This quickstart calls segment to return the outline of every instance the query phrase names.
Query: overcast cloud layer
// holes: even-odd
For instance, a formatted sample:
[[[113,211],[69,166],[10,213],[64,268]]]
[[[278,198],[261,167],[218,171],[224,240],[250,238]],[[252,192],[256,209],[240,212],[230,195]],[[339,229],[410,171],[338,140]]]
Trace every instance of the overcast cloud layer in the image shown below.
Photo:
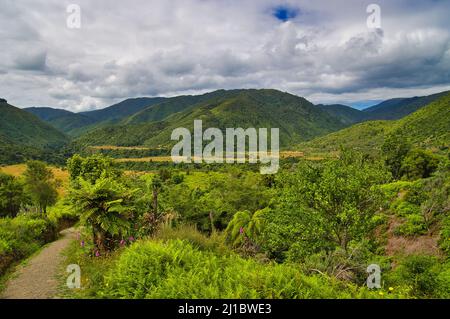
[[[198,93],[224,88],[275,88],[305,97],[316,103],[349,103],[403,96],[422,95],[450,89],[450,1],[428,0],[371,1],[351,0],[316,1],[232,0],[132,0],[122,1],[100,0],[67,1],[55,0],[0,0],[0,97],[5,97],[14,105],[22,107],[37,106],[48,106],[80,111],[104,107],[129,97],[146,96],[167,96]],[[381,8],[381,29],[369,29],[366,23],[367,17],[366,8],[371,3],[377,3]],[[68,29],[66,22],[68,15],[66,9],[71,2],[81,6],[81,29]],[[281,6],[289,11],[287,19],[276,18],[274,11]]]

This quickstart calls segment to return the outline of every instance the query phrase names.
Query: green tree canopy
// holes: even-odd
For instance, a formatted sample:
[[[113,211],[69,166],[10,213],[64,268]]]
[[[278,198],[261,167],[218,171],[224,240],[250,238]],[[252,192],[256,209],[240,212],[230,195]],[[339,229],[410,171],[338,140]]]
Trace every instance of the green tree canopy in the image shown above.
[[[38,161],[29,161],[27,164],[27,168],[24,174],[25,182],[25,188],[30,197],[33,204],[38,207],[40,212],[46,214],[48,207],[56,203],[58,195],[57,191],[58,181],[54,180],[54,175],[51,170],[47,167],[45,163]]]
[[[401,175],[401,170],[403,161],[412,147],[402,130],[393,133],[387,136],[382,146],[382,151],[386,165],[389,169],[395,179],[400,179],[402,174]]]
[[[99,177],[93,184],[81,178],[78,180],[79,187],[71,189],[69,196],[73,209],[79,214],[81,223],[92,230],[93,237],[93,241],[99,250],[111,250],[115,244],[113,241],[116,236],[125,236],[130,229],[130,221],[132,217],[133,210],[132,197],[133,191],[129,190],[121,183],[111,178],[103,177]]]
[[[247,238],[256,244],[258,240],[264,226],[265,221],[264,217],[265,211],[263,210],[259,210],[253,214],[248,211],[242,211],[235,214],[233,218],[228,225],[225,231],[227,238],[227,240],[235,246],[243,245],[245,238]]]
[[[77,154],[68,160],[67,165],[68,170],[70,174],[70,179],[73,184],[77,183],[78,178],[83,178],[84,180],[94,184],[96,180],[102,176],[106,177],[117,178],[121,176],[121,171],[116,167],[113,159],[99,154],[97,154],[87,157],[83,157]]]
[[[339,246],[346,251],[351,241],[360,241],[370,235],[375,226],[374,217],[380,206],[381,195],[374,186],[387,181],[389,176],[379,164],[371,162],[359,153],[344,151],[338,160],[329,160],[323,163],[315,164],[304,162],[299,164],[296,170],[280,175],[277,182],[279,186],[279,204],[267,217],[268,222],[265,234],[265,241],[268,249],[271,253],[279,256],[280,252],[288,250],[294,243],[305,255],[324,250],[333,250]]]
[[[431,176],[433,172],[435,172],[439,166],[440,158],[429,151],[419,149],[412,149],[406,156],[403,160],[401,167],[401,173],[403,177],[409,180],[416,180],[422,178],[427,178]]]
[[[0,217],[8,216],[9,217],[15,217],[19,212],[22,205],[27,201],[27,197],[25,196],[23,183],[13,176],[5,174],[0,172]]]

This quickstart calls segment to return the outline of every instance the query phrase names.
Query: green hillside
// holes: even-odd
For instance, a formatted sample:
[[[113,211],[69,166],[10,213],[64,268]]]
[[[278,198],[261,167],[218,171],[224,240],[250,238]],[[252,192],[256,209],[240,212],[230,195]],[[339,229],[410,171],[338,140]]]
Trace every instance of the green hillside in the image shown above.
[[[96,123],[105,121],[112,122],[117,122],[142,110],[146,108],[151,105],[161,103],[165,98],[158,97],[154,98],[136,98],[128,99],[116,104],[109,107],[103,109],[85,112],[79,113],[93,119]]]
[[[347,125],[351,125],[357,123],[362,122],[369,119],[369,116],[364,112],[345,105],[338,104],[328,105],[323,105],[321,104],[316,106],[320,107],[324,111],[334,117],[338,118],[342,124]]]
[[[397,121],[371,121],[358,124],[313,140],[302,144],[298,148],[311,152],[320,153],[331,151],[336,151],[340,145],[369,152],[373,152],[380,148],[386,135],[400,129],[415,145],[427,148],[436,148],[442,150],[448,150],[450,143],[450,94],[448,93],[443,97],[411,114]]]
[[[250,127],[263,128],[280,128],[280,144],[286,147],[305,140],[337,130],[345,126],[338,120],[305,99],[300,97],[274,90],[239,90],[225,91],[215,91],[205,100],[187,107],[184,111],[172,114],[163,121],[130,125],[118,125],[96,130],[82,136],[77,142],[83,145],[108,145],[129,146],[144,145],[152,147],[172,145],[170,138],[173,129],[180,127],[193,128],[194,119],[202,119],[204,127],[216,127],[222,129],[239,127],[246,128]]]
[[[20,145],[13,143],[3,136],[0,135],[0,147],[1,151],[0,156],[0,165],[7,164],[21,163],[29,159],[38,159],[42,158],[42,150],[30,146]]]
[[[78,113],[74,113],[69,111],[58,109],[41,107],[27,108],[25,110],[37,116],[42,120],[47,123],[70,136],[75,137],[79,136],[85,133],[96,129],[101,128],[126,120],[129,116],[140,112],[148,107],[162,102],[166,98],[134,98],[125,100],[109,107],[103,109]]]
[[[0,155],[0,163],[13,163],[22,161],[32,158],[37,158],[48,157],[47,153],[51,150],[57,149],[68,143],[69,138],[48,124],[43,122],[37,117],[25,111],[4,102],[0,102],[0,148],[2,151]]]
[[[48,147],[57,147],[66,143],[68,139],[65,135],[48,124],[43,122],[37,117],[27,112],[6,103],[0,103],[0,114],[2,115],[0,118],[0,134],[7,140],[13,143],[18,144],[41,148]]]
[[[45,107],[33,107],[24,109],[24,110],[33,114],[40,118],[42,120],[61,131],[69,135],[74,136],[81,130],[95,123],[95,120],[90,118],[86,115],[74,113],[72,112],[60,109],[56,109]]]
[[[220,90],[200,95],[195,95],[179,96],[170,98],[166,98],[163,102],[152,105],[136,113],[123,121],[122,124],[138,124],[164,120],[171,115],[185,110],[199,103],[215,98],[220,98],[231,97],[240,90]]]
[[[439,93],[427,96],[407,98],[398,98],[387,100],[379,104],[363,110],[364,113],[367,113],[368,118],[372,120],[395,120],[400,119],[435,101],[448,94],[449,91]]]

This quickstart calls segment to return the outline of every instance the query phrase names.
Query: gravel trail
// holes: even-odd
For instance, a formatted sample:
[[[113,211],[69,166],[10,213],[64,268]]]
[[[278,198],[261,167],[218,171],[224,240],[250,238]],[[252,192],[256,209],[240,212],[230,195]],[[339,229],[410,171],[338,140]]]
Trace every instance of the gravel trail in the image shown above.
[[[51,243],[39,252],[40,253],[33,257],[23,266],[21,266],[7,283],[6,287],[1,296],[4,299],[49,299],[56,298],[59,282],[57,277],[60,266],[64,259],[62,252],[76,237],[76,233],[74,229],[70,228],[61,232],[61,237],[56,241]]]

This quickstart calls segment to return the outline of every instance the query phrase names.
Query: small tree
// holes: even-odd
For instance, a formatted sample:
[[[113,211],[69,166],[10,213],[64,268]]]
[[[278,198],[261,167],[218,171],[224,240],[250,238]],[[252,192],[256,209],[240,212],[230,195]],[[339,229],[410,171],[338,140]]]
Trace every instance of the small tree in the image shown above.
[[[93,183],[80,178],[77,183],[79,187],[72,188],[69,196],[73,209],[79,213],[81,223],[92,230],[92,239],[97,249],[102,251],[114,249],[114,238],[117,236],[123,236],[127,234],[130,229],[130,220],[132,216],[132,207],[131,200],[133,192],[128,189],[123,185],[111,178],[101,177]]]
[[[381,195],[374,186],[387,181],[388,177],[379,165],[370,162],[358,153],[343,150],[341,157],[337,160],[330,160],[322,164],[314,164],[304,163],[299,166],[296,172],[291,172],[280,177],[280,204],[276,210],[276,214],[290,216],[282,220],[288,225],[276,225],[272,226],[270,220],[267,228],[273,229],[284,228],[295,222],[298,226],[293,229],[298,246],[307,254],[326,249],[334,250],[337,246],[346,251],[351,241],[361,241],[369,236],[376,225],[373,220],[375,213],[380,209]],[[289,234],[282,234],[283,238],[289,238]]]
[[[382,151],[386,165],[389,169],[392,174],[393,178],[397,179],[401,179],[401,169],[403,161],[407,155],[411,148],[411,146],[409,142],[405,136],[403,131],[398,131],[388,136],[387,136],[382,146]]]
[[[67,165],[68,170],[70,174],[70,180],[75,188],[79,177],[83,178],[86,181],[88,181],[93,184],[102,176],[106,177],[117,178],[121,177],[121,172],[115,167],[113,159],[108,157],[103,156],[98,154],[87,157],[83,157],[77,154],[68,160]]]
[[[9,217],[15,217],[19,212],[22,204],[26,202],[26,197],[24,193],[24,186],[18,179],[13,176],[5,174],[0,172],[0,217],[8,216]]]
[[[48,207],[56,203],[58,195],[57,190],[58,182],[54,178],[52,171],[47,167],[45,163],[38,161],[31,161],[27,163],[27,169],[24,174],[25,182],[25,188],[30,197],[33,204],[39,208],[40,213],[46,214]]]

